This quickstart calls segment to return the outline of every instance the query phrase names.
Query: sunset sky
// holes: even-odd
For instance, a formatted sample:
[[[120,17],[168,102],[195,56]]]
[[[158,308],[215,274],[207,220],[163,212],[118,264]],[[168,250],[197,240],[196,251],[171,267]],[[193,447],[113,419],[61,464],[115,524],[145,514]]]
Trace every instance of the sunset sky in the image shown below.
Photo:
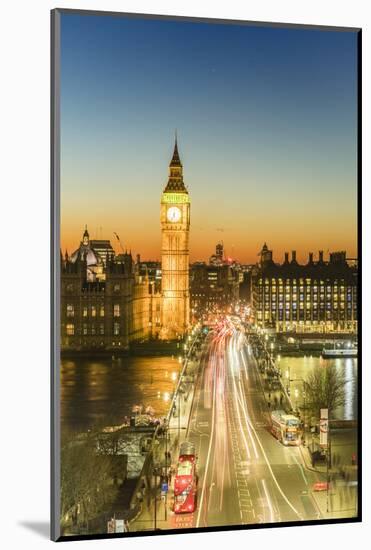
[[[190,261],[208,259],[218,241],[222,240],[228,254],[244,262],[255,262],[264,240],[274,251],[274,260],[281,261],[285,250],[296,250],[299,261],[307,258],[308,251],[346,249],[350,257],[356,256],[357,118],[356,33],[257,27],[236,25],[151,20],[106,16],[62,14],[61,32],[61,247],[70,253],[78,247],[86,223],[92,238],[109,238],[118,252],[113,231],[119,234],[124,246],[146,259],[160,259],[160,202],[174,145],[174,132],[177,127],[179,151],[191,200]]]

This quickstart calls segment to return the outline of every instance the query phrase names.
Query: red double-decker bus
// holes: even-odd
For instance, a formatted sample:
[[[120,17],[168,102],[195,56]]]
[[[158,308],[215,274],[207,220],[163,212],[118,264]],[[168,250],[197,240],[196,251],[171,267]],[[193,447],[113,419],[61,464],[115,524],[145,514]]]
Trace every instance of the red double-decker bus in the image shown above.
[[[196,459],[194,445],[188,442],[184,442],[180,447],[180,451],[177,468],[174,480],[174,511],[176,514],[187,513],[192,513],[196,510],[197,488]]]

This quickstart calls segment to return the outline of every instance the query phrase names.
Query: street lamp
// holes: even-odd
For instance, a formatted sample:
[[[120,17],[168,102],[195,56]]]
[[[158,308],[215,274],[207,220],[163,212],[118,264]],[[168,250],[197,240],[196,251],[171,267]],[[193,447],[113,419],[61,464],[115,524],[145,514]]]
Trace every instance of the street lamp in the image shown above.
[[[165,402],[168,402],[170,398],[170,396],[169,392],[165,392],[163,395],[163,398]]]
[[[304,424],[303,437],[303,445],[305,445],[306,437],[305,438],[306,420],[306,393],[304,388],[305,380],[302,378],[297,378],[293,379],[290,379],[290,382],[301,382],[303,385],[303,389],[302,393],[303,397],[304,404],[303,402],[304,408],[304,416],[303,420]],[[297,387],[295,390],[296,404],[296,408],[298,408],[297,405],[297,398],[299,394]],[[312,440],[313,442],[313,437]]]
[[[296,410],[298,410],[298,399],[299,391],[296,387],[294,391],[295,397]]]
[[[286,390],[288,395],[290,396],[290,367],[288,367],[285,374],[287,382],[286,383]]]

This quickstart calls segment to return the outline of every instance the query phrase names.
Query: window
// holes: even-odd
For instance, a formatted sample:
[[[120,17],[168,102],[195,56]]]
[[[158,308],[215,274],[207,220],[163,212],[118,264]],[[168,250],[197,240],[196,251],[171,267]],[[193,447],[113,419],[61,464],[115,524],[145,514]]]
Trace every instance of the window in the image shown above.
[[[115,322],[114,325],[114,329],[113,331],[115,336],[121,335],[120,334],[120,324],[117,322]]]
[[[74,324],[72,323],[66,325],[66,334],[69,336],[73,336],[74,334]]]
[[[69,283],[71,284],[67,284],[66,286],[66,290],[68,293],[72,293],[73,291],[73,284]]]
[[[83,309],[83,317],[87,317],[88,315],[88,310],[87,306],[84,306]]]
[[[118,304],[114,304],[113,309],[113,316],[116,317],[120,317],[120,305]]]
[[[99,327],[99,333],[100,335],[104,335],[104,325],[102,322]]]
[[[67,304],[66,311],[67,309],[67,317],[74,317],[74,306],[71,304]]]
[[[115,283],[113,289],[115,293],[119,293],[120,291],[120,285],[119,283]]]
[[[91,329],[91,334],[94,335],[96,334],[96,328],[94,324],[92,324]]]
[[[101,305],[100,308],[100,317],[104,317],[105,313],[105,310],[104,305]]]
[[[88,333],[88,327],[87,323],[84,323],[83,326],[83,334],[85,337]]]
[[[96,306],[91,306],[91,313],[92,317],[96,317]]]

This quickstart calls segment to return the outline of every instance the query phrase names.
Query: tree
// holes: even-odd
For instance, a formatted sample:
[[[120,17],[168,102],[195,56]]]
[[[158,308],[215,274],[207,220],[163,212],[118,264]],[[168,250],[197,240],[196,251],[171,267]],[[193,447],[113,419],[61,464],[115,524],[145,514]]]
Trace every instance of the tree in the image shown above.
[[[344,390],[347,383],[343,376],[339,374],[337,369],[334,364],[330,364],[325,367],[316,369],[312,371],[304,382],[304,389],[306,397],[306,408],[312,412],[313,416],[319,418],[320,408],[328,408],[330,418],[334,410],[345,404],[345,394]]]
[[[90,520],[94,519],[109,508],[117,494],[117,487],[112,482],[112,456],[97,453],[96,446],[96,438],[92,436],[84,439],[78,438],[68,439],[61,449],[61,526],[63,527],[72,522],[73,525],[87,525]]]

